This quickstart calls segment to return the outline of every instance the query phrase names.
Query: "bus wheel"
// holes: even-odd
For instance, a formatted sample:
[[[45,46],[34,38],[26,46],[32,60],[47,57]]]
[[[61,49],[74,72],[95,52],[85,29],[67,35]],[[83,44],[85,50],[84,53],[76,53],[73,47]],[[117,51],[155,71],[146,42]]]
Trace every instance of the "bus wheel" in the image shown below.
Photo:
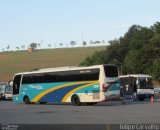
[[[73,95],[71,99],[72,104],[75,106],[77,106],[81,105],[81,103],[79,97],[77,95]]]
[[[25,104],[30,104],[30,100],[28,96],[24,96],[24,100]]]

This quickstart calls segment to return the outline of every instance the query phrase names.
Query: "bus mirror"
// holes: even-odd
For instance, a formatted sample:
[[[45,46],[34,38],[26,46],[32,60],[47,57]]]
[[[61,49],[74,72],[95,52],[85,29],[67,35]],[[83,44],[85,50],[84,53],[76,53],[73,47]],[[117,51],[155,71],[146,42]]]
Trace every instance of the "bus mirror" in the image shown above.
[[[137,81],[136,79],[136,85],[140,84],[139,83],[138,79]]]
[[[112,84],[108,83],[104,83],[105,88],[106,87],[108,87]]]
[[[8,83],[10,87],[13,87],[13,81],[9,81]]]
[[[126,91],[128,91],[129,87],[129,85],[126,85]]]

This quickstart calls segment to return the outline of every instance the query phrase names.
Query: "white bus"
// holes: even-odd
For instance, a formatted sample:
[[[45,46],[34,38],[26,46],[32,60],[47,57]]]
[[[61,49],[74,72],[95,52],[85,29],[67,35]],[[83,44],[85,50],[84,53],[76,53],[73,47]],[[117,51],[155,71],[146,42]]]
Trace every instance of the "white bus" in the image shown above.
[[[118,81],[118,70],[116,65],[108,64],[104,65],[98,65],[86,67],[63,67],[43,69],[37,70],[39,71],[27,72],[19,73],[15,74],[13,81],[13,101],[16,102],[24,102],[27,104],[31,103],[35,103],[60,102],[70,102],[74,105],[80,105],[84,103],[87,104],[94,104],[98,102],[102,102],[120,98],[120,87]]]
[[[12,99],[12,87],[7,83],[9,82],[0,82],[0,99]]]
[[[146,98],[154,97],[154,88],[152,84],[152,77],[148,75],[140,74],[127,74],[129,75],[125,75],[119,76],[120,83],[121,89],[121,96],[132,95],[133,98],[136,99],[140,99],[138,100],[142,101]]]

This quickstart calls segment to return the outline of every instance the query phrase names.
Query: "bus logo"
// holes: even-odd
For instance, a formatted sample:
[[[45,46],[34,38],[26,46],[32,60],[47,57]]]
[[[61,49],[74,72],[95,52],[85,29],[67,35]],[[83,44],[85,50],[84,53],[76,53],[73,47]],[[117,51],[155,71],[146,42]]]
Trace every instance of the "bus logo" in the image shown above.
[[[43,89],[43,86],[38,85],[36,86],[30,85],[29,88],[36,89],[40,90]]]

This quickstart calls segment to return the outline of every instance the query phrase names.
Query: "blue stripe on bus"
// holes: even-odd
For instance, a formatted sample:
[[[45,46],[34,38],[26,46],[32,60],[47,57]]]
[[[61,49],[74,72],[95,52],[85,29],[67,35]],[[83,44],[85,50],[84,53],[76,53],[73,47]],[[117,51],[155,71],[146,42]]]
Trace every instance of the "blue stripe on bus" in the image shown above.
[[[83,85],[86,85],[84,84],[76,84],[78,85],[69,86],[62,88],[59,89],[51,92],[42,97],[39,101],[40,102],[47,102],[45,101],[50,102],[61,102],[64,96],[69,92],[74,89]]]

